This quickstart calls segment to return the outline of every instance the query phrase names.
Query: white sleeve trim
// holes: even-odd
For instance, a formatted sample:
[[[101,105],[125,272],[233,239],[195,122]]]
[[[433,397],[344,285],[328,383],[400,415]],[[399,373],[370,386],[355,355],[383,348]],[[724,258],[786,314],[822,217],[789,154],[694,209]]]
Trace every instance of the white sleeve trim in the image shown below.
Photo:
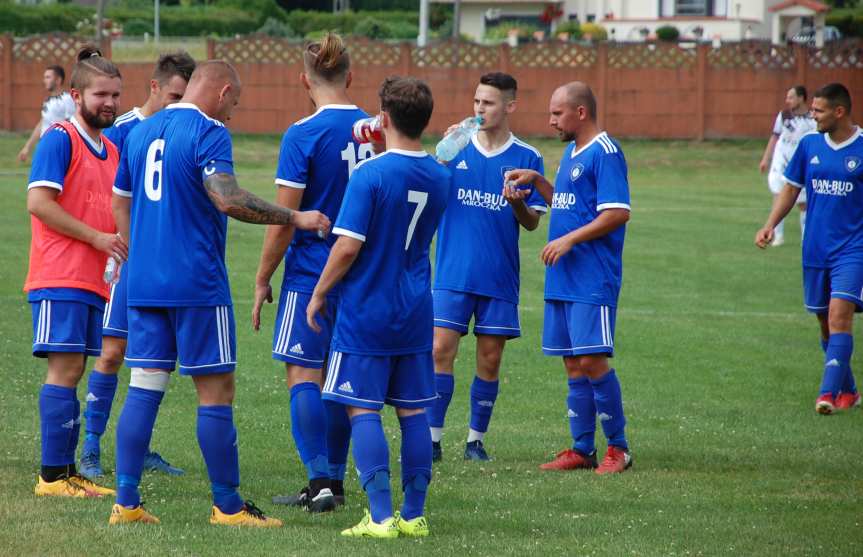
[[[529,207],[540,213],[547,213],[548,209],[547,206],[543,205],[534,205]]]
[[[119,188],[113,185],[112,189],[113,193],[121,197],[130,198],[134,197],[133,196],[132,192],[125,190]]]
[[[277,178],[275,180],[275,184],[280,186],[293,188],[298,189],[305,189],[307,184]]]
[[[56,189],[62,192],[63,190],[63,185],[59,183],[51,181],[45,180],[39,180],[28,183],[28,190],[33,188],[40,187],[46,187]]]
[[[332,229],[332,233],[336,235],[344,236],[348,237],[364,242],[366,241],[366,236],[340,227],[336,227]]]
[[[631,211],[630,205],[625,203],[604,203],[597,205],[596,211],[599,212],[609,209],[626,209],[627,211]]]
[[[782,177],[785,182],[794,187],[799,188],[804,188],[803,184],[800,184],[788,178],[787,176],[783,175]]]

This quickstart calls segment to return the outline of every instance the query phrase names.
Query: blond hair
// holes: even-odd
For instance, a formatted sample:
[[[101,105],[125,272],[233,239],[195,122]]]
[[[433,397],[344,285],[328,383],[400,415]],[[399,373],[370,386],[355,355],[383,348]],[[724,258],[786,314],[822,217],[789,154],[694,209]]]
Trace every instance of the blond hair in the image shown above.
[[[329,32],[319,41],[308,44],[304,52],[304,65],[307,73],[326,82],[334,82],[344,80],[350,67],[350,58],[343,39],[337,34]]]

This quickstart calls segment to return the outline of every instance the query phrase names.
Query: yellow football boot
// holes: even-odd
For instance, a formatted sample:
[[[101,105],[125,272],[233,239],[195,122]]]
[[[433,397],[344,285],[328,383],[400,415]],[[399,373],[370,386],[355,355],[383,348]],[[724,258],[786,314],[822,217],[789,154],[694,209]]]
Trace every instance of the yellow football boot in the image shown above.
[[[232,514],[224,514],[218,507],[213,506],[210,518],[210,523],[218,525],[257,527],[262,528],[280,527],[284,524],[281,520],[265,516],[262,511],[258,508],[250,501],[246,501],[243,508],[239,512]]]
[[[409,520],[402,518],[397,511],[395,519],[396,526],[400,534],[400,535],[408,537],[426,537],[429,535],[430,531],[427,521],[424,516],[419,516]]]
[[[118,504],[114,504],[111,513],[109,520],[110,525],[128,524],[137,522],[149,524],[159,524],[160,520],[146,510],[140,505],[131,509]]]
[[[86,490],[97,494],[97,496],[104,496],[108,495],[112,496],[116,495],[116,491],[113,489],[100,486],[80,474],[71,475],[71,481],[78,484]]]
[[[396,521],[394,517],[390,517],[381,523],[377,523],[373,521],[368,510],[366,510],[363,519],[356,525],[341,532],[341,536],[352,537],[390,539],[399,537],[399,530],[396,525]]]
[[[35,486],[35,495],[40,496],[53,496],[82,498],[87,497],[99,497],[100,495],[93,491],[89,491],[69,477],[64,477],[52,482],[46,482],[40,475]]]

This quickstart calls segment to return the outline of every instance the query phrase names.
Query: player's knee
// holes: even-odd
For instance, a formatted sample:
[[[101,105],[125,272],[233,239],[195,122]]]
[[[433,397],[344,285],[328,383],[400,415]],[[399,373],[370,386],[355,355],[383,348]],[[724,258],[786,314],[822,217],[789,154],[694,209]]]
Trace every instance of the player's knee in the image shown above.
[[[484,348],[478,348],[478,355],[479,367],[487,374],[497,376],[499,371],[502,360],[502,351],[494,347],[488,347]]]
[[[112,343],[104,343],[98,363],[96,367],[101,373],[110,374],[116,374],[124,362],[124,350],[123,348]]]
[[[166,371],[158,370],[146,370],[142,368],[132,368],[131,372],[130,387],[133,387],[152,391],[165,392],[169,383],[170,373]]]
[[[435,335],[433,343],[433,356],[436,369],[442,369],[451,370],[456,356],[457,343],[453,343],[450,339],[440,335]]]
[[[572,357],[573,363],[573,368],[577,371],[580,376],[586,376],[592,379],[597,379],[609,371],[607,360],[604,356],[590,355]]]

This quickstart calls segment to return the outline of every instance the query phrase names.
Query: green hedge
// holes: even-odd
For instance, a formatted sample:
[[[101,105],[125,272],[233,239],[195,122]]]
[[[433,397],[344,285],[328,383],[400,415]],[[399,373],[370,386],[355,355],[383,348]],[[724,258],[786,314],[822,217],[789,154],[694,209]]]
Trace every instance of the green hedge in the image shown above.
[[[388,26],[393,29],[395,34],[405,35],[406,24],[418,30],[418,13],[405,11],[377,11],[335,13],[295,10],[287,13],[285,20],[297,33],[303,36],[324,30],[330,30],[345,34],[353,34],[360,23],[364,21],[363,28],[369,24],[365,20],[371,20],[381,26]],[[407,37],[391,37],[395,38],[409,38]],[[416,31],[412,36],[416,37]]]
[[[27,35],[50,32],[74,32],[79,21],[93,13],[94,9],[71,4],[54,4],[35,7],[17,5],[10,2],[2,2],[0,6],[0,32],[18,35]]]
[[[827,16],[825,24],[837,27],[843,35],[843,37],[863,37],[863,15],[855,15],[848,14],[844,15]]]

